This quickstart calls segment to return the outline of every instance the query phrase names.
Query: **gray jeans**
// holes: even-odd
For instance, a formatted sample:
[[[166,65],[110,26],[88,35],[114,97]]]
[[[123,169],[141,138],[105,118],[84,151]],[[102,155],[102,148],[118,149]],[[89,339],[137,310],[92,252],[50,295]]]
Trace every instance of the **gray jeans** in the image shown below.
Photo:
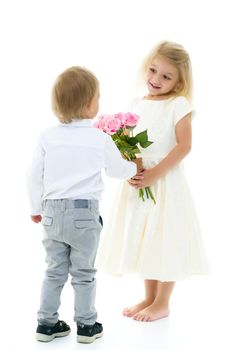
[[[40,309],[38,312],[38,322],[41,324],[55,324],[58,320],[58,311],[60,304],[60,296],[64,285],[68,278],[69,272],[72,277],[71,281],[75,294],[74,321],[90,325],[94,324],[97,318],[97,313],[95,307],[96,283],[95,277],[96,271],[94,267],[95,259],[102,227],[102,220],[99,214],[99,210],[98,201],[81,199],[77,200],[62,199],[60,200],[45,200],[44,206],[42,223],[44,227],[44,237],[43,242],[46,252],[46,260],[48,265],[42,287]]]

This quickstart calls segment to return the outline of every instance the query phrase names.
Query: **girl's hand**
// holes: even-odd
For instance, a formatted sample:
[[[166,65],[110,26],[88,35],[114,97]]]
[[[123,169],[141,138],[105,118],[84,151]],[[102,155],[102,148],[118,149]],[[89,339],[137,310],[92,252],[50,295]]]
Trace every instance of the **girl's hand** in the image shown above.
[[[145,169],[144,171],[137,175],[132,178],[128,181],[133,187],[138,189],[150,186],[154,184],[154,182],[158,180],[159,178],[159,177],[156,173],[156,168],[151,168],[153,169]]]
[[[34,223],[38,223],[41,222],[42,218],[42,216],[40,215],[31,215],[31,219]]]
[[[140,174],[138,174],[134,176],[130,179],[129,178],[128,183],[132,186],[136,188],[136,185],[137,187],[139,183],[141,184],[144,178],[141,172]]]

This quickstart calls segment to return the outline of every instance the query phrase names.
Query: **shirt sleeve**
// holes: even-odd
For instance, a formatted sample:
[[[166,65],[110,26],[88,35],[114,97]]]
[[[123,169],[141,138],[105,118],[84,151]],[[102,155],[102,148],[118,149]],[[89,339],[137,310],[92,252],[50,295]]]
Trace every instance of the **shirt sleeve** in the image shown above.
[[[120,152],[112,139],[109,135],[106,135],[105,152],[105,170],[107,175],[114,178],[123,179],[129,179],[137,173],[137,167],[135,163],[127,160],[123,159]]]
[[[187,114],[192,113],[192,118],[194,114],[193,111],[193,109],[190,103],[185,97],[181,96],[176,98],[176,103],[174,111],[174,125],[176,125],[181,119],[187,115]]]
[[[42,205],[43,189],[44,167],[44,160],[45,152],[42,143],[42,137],[40,137],[36,149],[35,149],[31,165],[27,172],[26,177],[27,186],[29,201],[31,209],[31,215],[40,215],[42,212]]]

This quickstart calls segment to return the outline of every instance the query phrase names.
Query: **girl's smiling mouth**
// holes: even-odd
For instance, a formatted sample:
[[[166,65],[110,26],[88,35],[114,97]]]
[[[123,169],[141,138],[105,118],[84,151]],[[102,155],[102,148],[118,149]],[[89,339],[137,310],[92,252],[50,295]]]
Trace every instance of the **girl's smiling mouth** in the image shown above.
[[[162,87],[149,81],[149,85],[150,84],[152,88],[156,89],[160,89]]]

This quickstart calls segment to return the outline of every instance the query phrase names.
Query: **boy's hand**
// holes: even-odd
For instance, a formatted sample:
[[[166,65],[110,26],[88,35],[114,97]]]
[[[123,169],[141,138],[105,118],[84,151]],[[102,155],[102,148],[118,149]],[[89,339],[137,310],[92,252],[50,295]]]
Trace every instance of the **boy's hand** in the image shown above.
[[[34,223],[38,223],[41,222],[42,218],[42,216],[40,215],[31,215],[31,219]]]
[[[144,169],[143,168],[142,162],[142,158],[137,158],[132,160],[137,166],[137,174],[141,173]]]

